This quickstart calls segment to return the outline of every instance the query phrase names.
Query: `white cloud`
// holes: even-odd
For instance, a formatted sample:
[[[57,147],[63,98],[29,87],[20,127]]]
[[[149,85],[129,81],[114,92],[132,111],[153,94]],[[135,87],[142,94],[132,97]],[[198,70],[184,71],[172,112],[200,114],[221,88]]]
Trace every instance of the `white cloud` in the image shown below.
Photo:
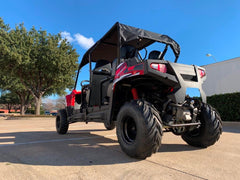
[[[94,41],[92,37],[88,38],[87,38],[84,36],[78,33],[74,35],[75,38],[78,44],[85,49],[89,49],[94,43]]]
[[[69,32],[63,31],[65,32],[61,32],[61,35],[63,39],[67,39],[67,40],[69,43],[76,42],[83,48],[86,49],[88,49],[95,43],[92,37],[88,38],[84,36],[79,33],[75,34],[72,37],[71,34]]]
[[[69,32],[63,31],[65,32],[61,32],[61,35],[63,39],[67,39],[67,41],[71,43],[71,42],[75,41],[74,40]]]

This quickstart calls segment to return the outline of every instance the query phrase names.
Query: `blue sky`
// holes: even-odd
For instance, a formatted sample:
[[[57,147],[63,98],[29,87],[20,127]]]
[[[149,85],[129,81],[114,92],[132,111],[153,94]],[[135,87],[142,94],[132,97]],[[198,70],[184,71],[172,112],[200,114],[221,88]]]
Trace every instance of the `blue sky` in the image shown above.
[[[210,52],[218,61],[234,58],[240,56],[240,50],[239,46],[240,38],[240,0],[170,0],[166,1],[156,0],[124,0],[120,1],[108,0],[30,0],[9,0],[7,1],[1,1],[0,12],[0,17],[13,28],[17,24],[23,22],[28,29],[34,26],[38,28],[41,27],[50,33],[55,34],[59,32],[63,32],[69,37],[74,47],[80,55],[79,62],[86,51],[87,47],[100,38],[111,28],[114,23],[118,21],[125,24],[149,30],[155,32],[168,35],[177,41],[181,47],[181,54],[178,63],[202,65],[214,63],[213,58],[205,55]]]

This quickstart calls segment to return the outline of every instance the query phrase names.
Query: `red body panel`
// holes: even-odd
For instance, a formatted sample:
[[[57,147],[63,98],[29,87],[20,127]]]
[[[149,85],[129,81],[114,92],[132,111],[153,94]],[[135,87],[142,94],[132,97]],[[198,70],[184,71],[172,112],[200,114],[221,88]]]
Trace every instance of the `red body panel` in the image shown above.
[[[117,82],[124,78],[125,78],[138,75],[144,75],[144,63],[141,63],[131,66],[128,67],[126,62],[124,62],[122,63],[118,66],[115,74],[113,87],[113,91],[115,90],[115,86]],[[136,89],[134,87],[132,90],[133,99],[136,100],[138,99],[138,94]]]
[[[144,75],[144,63],[140,63],[133,66],[130,66],[128,67],[126,62],[124,62],[120,64],[117,68],[114,79],[113,87],[113,91],[115,91],[115,87],[117,82],[124,78],[126,78],[130,76],[140,75]]]
[[[128,67],[126,62],[125,62],[121,64],[120,64],[117,69],[115,75],[115,80],[120,78],[125,75],[144,75],[144,63],[137,64],[133,66]]]
[[[77,94],[81,94],[81,91],[76,91],[75,89],[70,93],[72,94],[66,95],[66,99],[67,107],[72,106],[76,105],[75,104],[75,95]]]

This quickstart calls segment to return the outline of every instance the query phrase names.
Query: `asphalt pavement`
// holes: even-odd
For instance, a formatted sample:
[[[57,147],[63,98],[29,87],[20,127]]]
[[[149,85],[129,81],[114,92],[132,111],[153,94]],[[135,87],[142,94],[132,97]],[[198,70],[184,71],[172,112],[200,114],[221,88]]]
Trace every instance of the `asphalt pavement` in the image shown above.
[[[239,179],[240,175],[240,123],[224,123],[224,131],[219,140],[216,144],[205,149],[201,149],[187,145],[180,136],[176,136],[171,133],[164,133],[163,138],[162,145],[159,151],[148,158],[144,160],[139,160],[128,157],[121,149],[117,141],[116,130],[107,131],[102,123],[79,123],[71,124],[67,135],[58,135],[55,130],[55,117],[43,118],[30,118],[8,119],[5,117],[0,117],[0,179],[4,180],[13,179],[81,179],[85,180],[92,179],[124,179],[128,180],[141,179],[165,179]]]

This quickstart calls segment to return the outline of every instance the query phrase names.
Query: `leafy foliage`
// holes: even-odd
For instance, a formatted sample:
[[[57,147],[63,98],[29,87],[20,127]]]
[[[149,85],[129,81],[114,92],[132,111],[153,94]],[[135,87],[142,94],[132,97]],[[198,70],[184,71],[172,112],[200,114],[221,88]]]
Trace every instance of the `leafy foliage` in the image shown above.
[[[19,99],[17,95],[13,93],[5,93],[1,95],[0,100],[0,104],[5,105],[6,105],[7,108],[9,113],[10,113],[10,111],[13,107],[16,110],[17,109],[21,106],[19,106],[20,102]]]
[[[0,89],[4,91],[10,91],[12,96],[18,96],[20,107],[21,105],[20,112],[22,114],[24,114],[25,110],[32,98],[30,95],[31,94],[21,82],[19,78],[15,74],[10,71],[8,71],[6,70],[4,65],[3,64],[0,68]],[[7,24],[6,26],[1,18],[0,19],[0,50],[1,48],[0,55],[0,59],[4,60],[6,57],[5,51],[2,49],[6,48],[4,47],[4,43],[7,43],[7,39],[8,41],[10,36],[9,37],[8,30],[10,29]]]
[[[37,114],[39,115],[41,98],[44,96],[54,94],[52,93],[63,95],[66,88],[72,88],[74,83],[75,72],[77,69],[78,63],[78,55],[76,51],[66,40],[62,40],[60,33],[56,35],[53,35],[41,29],[37,31],[33,26],[28,32],[23,24],[19,24],[13,29],[9,29],[7,25],[4,24],[0,17],[0,61],[2,74],[7,75],[7,77],[16,78],[19,82],[18,86],[20,86],[24,89],[30,91],[35,98]]]
[[[206,98],[209,104],[210,104],[217,109],[220,114],[223,121],[240,121],[240,93],[230,93],[228,94],[214,95]]]

